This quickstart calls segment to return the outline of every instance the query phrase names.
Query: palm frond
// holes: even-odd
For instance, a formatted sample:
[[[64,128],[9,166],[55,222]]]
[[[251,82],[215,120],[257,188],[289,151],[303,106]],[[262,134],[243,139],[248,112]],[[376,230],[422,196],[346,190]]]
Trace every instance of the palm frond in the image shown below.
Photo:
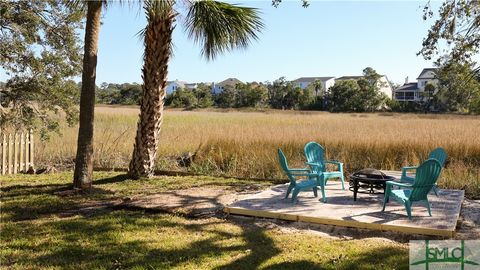
[[[192,38],[197,43],[201,44],[202,48],[201,54],[209,60],[213,59],[218,55],[236,48],[246,48],[254,40],[258,39],[257,35],[265,27],[259,15],[261,13],[255,8],[243,7],[218,1],[206,0],[204,1],[195,1],[189,6],[188,13],[185,19],[185,28],[189,38]]]

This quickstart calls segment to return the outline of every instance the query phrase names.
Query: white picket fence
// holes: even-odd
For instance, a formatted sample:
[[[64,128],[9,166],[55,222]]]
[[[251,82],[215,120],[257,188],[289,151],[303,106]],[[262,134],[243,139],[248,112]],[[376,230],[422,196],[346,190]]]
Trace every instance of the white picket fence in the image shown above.
[[[1,175],[11,174],[15,174],[21,172],[27,172],[30,168],[34,169],[34,140],[32,131],[24,132],[19,132],[9,133],[0,131],[0,155],[1,161],[0,166]]]

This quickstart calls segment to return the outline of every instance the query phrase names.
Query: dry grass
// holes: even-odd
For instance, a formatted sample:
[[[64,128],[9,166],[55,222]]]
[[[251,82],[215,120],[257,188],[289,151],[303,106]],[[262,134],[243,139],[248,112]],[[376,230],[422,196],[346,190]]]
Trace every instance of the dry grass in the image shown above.
[[[401,114],[335,114],[315,112],[268,111],[264,112],[214,111],[189,111],[167,110],[161,134],[161,141],[157,166],[163,169],[180,169],[175,159],[184,152],[193,152],[200,147],[198,155],[189,170],[207,174],[267,178],[278,178],[283,177],[277,165],[276,148],[280,147],[284,150],[292,165],[303,166],[303,144],[314,139],[326,148],[327,158],[344,161],[348,172],[366,167],[372,167],[393,170],[399,170],[402,166],[416,164],[427,157],[429,151],[438,146],[445,148],[449,155],[448,163],[440,181],[441,185],[454,188],[465,188],[470,197],[480,197],[480,116]],[[96,111],[96,130],[95,136],[96,166],[105,167],[126,167],[131,154],[138,112],[136,107],[98,107]],[[37,147],[37,160],[42,163],[71,163],[75,155],[76,139],[76,128],[64,128],[62,137],[55,137]]]

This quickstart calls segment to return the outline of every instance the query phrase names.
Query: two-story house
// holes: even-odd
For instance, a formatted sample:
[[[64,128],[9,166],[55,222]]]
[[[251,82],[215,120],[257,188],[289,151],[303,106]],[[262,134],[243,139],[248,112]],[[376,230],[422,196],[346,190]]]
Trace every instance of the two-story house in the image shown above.
[[[395,90],[395,100],[400,101],[409,101],[418,102],[423,101],[430,96],[436,93],[425,93],[425,87],[428,83],[435,85],[438,83],[438,79],[436,79],[436,68],[424,68],[418,77],[416,82],[408,82],[408,77],[407,77],[404,85],[396,89]]]
[[[314,93],[317,95],[323,95],[329,88],[335,84],[335,77],[302,77],[292,81],[294,84],[302,89],[305,89],[316,80],[320,81],[322,85],[322,92]]]
[[[214,94],[218,94],[222,92],[225,86],[229,85],[230,86],[234,87],[237,85],[235,84],[244,83],[236,78],[229,78],[219,83],[213,83],[212,86],[212,93]]]

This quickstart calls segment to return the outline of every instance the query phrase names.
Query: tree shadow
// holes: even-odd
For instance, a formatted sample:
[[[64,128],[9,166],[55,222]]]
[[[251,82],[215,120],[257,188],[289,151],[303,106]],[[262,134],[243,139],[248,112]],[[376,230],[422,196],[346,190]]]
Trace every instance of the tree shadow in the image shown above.
[[[127,174],[122,174],[111,177],[103,178],[98,180],[94,180],[93,183],[94,186],[97,185],[109,184],[122,182],[126,180],[131,179]]]

